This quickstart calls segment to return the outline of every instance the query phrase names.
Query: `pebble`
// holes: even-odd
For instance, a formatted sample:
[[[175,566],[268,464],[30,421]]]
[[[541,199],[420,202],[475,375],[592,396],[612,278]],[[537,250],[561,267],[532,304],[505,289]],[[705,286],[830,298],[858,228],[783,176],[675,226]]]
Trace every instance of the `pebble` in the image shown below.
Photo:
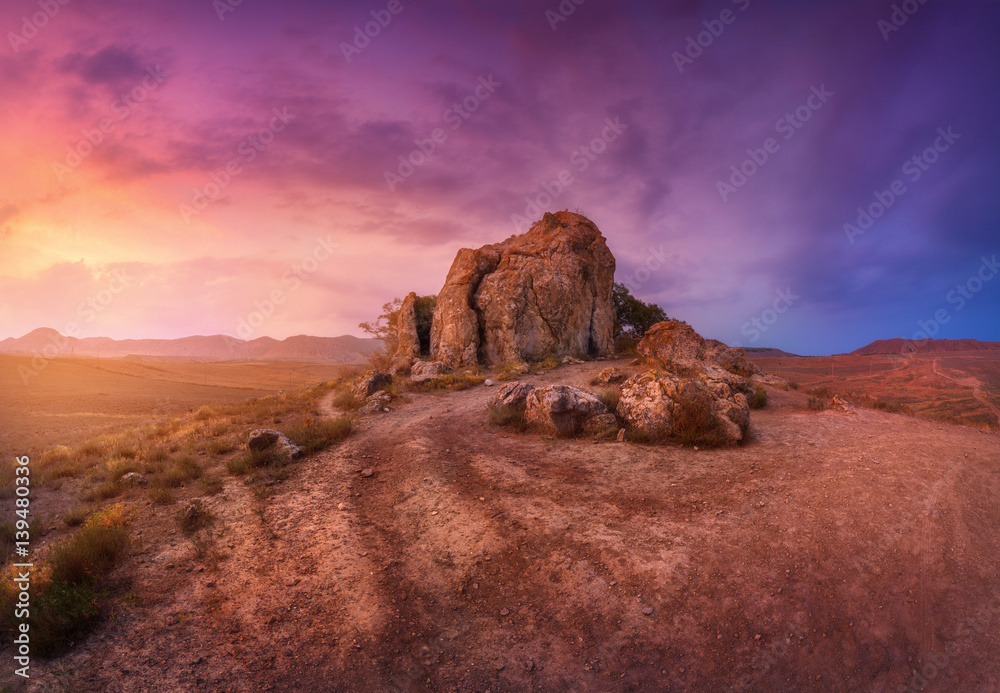
[[[346,505],[342,502],[337,504],[337,510],[342,511],[346,510]]]
[[[654,611],[655,610],[651,607],[647,607],[642,610],[645,615],[651,615]]]
[[[505,616],[509,615],[510,612],[509,611],[507,608],[503,608],[500,612],[501,616]]]
[[[374,475],[374,470],[371,468],[365,468],[361,473],[362,477],[368,478]]]

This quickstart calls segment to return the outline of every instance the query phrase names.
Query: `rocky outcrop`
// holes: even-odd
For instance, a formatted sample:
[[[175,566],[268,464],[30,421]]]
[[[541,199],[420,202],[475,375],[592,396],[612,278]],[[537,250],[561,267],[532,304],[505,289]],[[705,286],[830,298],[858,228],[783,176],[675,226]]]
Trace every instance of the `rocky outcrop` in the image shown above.
[[[352,393],[357,400],[367,400],[367,398],[376,392],[383,389],[392,383],[392,376],[388,373],[382,371],[370,370],[365,372],[355,380],[351,387]]]
[[[411,367],[410,382],[420,383],[435,379],[447,374],[451,373],[453,369],[446,363],[438,361],[429,362],[427,361],[416,361]]]
[[[523,409],[526,405],[526,400],[529,394],[535,389],[533,385],[516,381],[514,382],[509,382],[500,387],[489,403],[490,408],[509,407]]]
[[[298,460],[302,455],[301,449],[282,433],[272,429],[254,429],[248,435],[247,447],[250,451],[259,452],[276,447],[279,453],[283,455],[288,460]]]
[[[689,325],[676,321],[665,321],[656,324],[649,328],[637,346],[637,351],[649,363],[672,370],[701,369],[708,363],[747,377],[764,372],[748,358],[742,349],[730,347],[716,340],[706,340]]]
[[[623,384],[617,411],[620,417],[634,430],[640,431],[654,439],[664,440],[674,438],[688,442],[719,445],[735,444],[743,440],[749,428],[749,409],[742,379],[738,383],[724,377],[712,377],[719,374],[739,378],[721,369],[715,369],[716,373],[704,372],[699,377],[684,377],[664,371],[651,370],[632,377]]]
[[[416,309],[417,294],[411,291],[404,300],[399,310],[396,327],[397,335],[397,349],[394,357],[397,362],[412,361],[420,356],[420,343],[417,324]]]
[[[631,428],[657,439],[678,439],[685,442],[724,445],[742,442],[749,429],[750,420],[747,396],[754,391],[747,377],[760,376],[762,372],[741,349],[733,348],[715,340],[704,340],[691,326],[675,321],[665,321],[651,327],[637,347],[639,353],[652,369],[634,376],[623,383],[617,413]]]
[[[592,382],[592,384],[599,385],[606,385],[619,383],[625,380],[625,375],[618,367],[611,367],[601,370],[595,377]]]
[[[610,296],[616,263],[601,233],[591,221],[571,212],[547,214],[526,233],[476,250],[460,249],[438,296],[431,329],[431,357],[457,368],[480,363],[491,365],[579,354],[602,355],[611,352],[614,314]]]
[[[360,408],[357,412],[358,415],[368,415],[372,414],[385,413],[389,411],[388,406],[392,399],[391,395],[383,390],[380,390],[368,397],[365,405]]]
[[[568,385],[552,385],[534,389],[528,395],[526,399],[525,420],[529,425],[542,431],[561,436],[570,436],[579,433],[587,421],[593,417],[610,413],[602,402],[594,395]]]

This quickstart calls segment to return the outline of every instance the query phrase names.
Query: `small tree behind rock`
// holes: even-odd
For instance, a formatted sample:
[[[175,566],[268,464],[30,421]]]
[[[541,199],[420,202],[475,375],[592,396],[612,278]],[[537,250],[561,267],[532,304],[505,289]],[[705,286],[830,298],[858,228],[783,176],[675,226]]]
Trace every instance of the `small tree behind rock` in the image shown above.
[[[657,323],[670,320],[662,308],[656,304],[648,304],[632,296],[627,287],[620,283],[614,283],[612,291],[612,300],[615,312],[615,337],[627,337],[637,341],[641,339],[649,328]]]

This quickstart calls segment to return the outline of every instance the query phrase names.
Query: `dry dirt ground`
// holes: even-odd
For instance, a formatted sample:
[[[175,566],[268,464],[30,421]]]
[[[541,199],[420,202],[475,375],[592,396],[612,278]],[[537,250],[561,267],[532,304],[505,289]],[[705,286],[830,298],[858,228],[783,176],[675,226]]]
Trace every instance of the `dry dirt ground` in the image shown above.
[[[1000,435],[859,408],[857,414],[807,411],[804,393],[771,389],[769,407],[752,413],[753,441],[738,448],[715,450],[557,439],[490,428],[483,409],[493,390],[481,386],[466,391],[417,394],[388,414],[363,420],[357,432],[339,446],[300,462],[294,475],[260,501],[237,479],[205,503],[216,517],[208,550],[201,551],[143,500],[133,529],[139,540],[121,575],[131,577],[130,595],[94,633],[58,660],[34,663],[32,688],[105,691],[855,691],[927,690],[997,692],[1000,684]],[[532,382],[586,385],[603,363],[589,363],[527,378]]]

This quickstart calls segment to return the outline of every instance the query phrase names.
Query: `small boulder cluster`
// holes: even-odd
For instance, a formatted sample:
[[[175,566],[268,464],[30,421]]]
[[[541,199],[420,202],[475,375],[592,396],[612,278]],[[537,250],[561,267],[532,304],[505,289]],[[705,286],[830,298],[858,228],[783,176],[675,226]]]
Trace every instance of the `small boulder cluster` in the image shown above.
[[[705,340],[688,325],[667,320],[652,327],[637,347],[645,370],[629,377],[617,367],[603,369],[592,382],[596,385],[622,385],[613,411],[594,394],[566,385],[552,385],[536,388],[529,384],[515,381],[503,385],[489,402],[494,412],[500,408],[522,412],[524,424],[532,428],[558,436],[587,435],[608,436],[617,431],[621,441],[627,428],[632,438],[657,441],[668,440],[707,445],[732,445],[744,441],[750,426],[748,396],[753,394],[755,385],[748,378],[760,378],[764,373],[740,350],[712,340]]]
[[[351,392],[355,399],[364,403],[358,411],[358,414],[363,415],[389,412],[388,405],[391,401],[392,395],[384,389],[392,385],[392,375],[383,371],[369,370],[361,374],[353,383],[351,387]]]
[[[556,436],[571,436],[579,434],[602,435],[615,432],[618,427],[617,417],[594,395],[569,385],[552,385],[537,388],[530,384],[514,381],[501,386],[488,405],[495,411],[502,408],[523,413],[524,422],[531,427]]]
[[[273,449],[288,462],[295,461],[302,457],[302,450],[284,434],[276,430],[270,429],[255,429],[248,433],[247,447],[252,452],[261,452]]]

